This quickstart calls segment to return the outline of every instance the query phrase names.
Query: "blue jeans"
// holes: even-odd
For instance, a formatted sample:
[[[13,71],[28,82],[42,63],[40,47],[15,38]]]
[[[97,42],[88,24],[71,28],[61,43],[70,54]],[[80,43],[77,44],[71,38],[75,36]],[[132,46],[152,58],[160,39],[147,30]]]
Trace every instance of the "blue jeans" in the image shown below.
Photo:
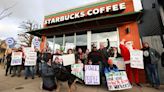
[[[158,86],[160,85],[159,75],[158,71],[158,67],[157,64],[146,64],[145,70],[146,68],[146,74],[149,81],[151,85]]]
[[[34,75],[35,71],[34,66],[25,66],[25,77],[27,77],[31,75],[32,77],[33,79],[34,77]]]

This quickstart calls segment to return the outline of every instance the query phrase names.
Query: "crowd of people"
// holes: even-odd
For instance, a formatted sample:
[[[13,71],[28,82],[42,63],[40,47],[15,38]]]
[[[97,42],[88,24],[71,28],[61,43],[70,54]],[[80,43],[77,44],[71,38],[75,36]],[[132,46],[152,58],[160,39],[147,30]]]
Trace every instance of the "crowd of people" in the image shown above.
[[[99,65],[100,67],[100,79],[101,85],[103,82],[102,77],[106,76],[105,75],[104,73],[113,71],[115,72],[119,71],[117,65],[113,64],[113,60],[108,58],[111,57],[118,58],[122,57],[125,63],[126,68],[125,70],[127,74],[129,80],[132,85],[133,85],[133,73],[135,82],[136,85],[141,87],[139,79],[138,69],[130,67],[130,54],[131,50],[134,50],[132,42],[123,40],[120,43],[120,54],[117,47],[110,47],[110,42],[107,38],[107,46],[104,45],[104,43],[100,43],[100,48],[98,49],[93,43],[92,48],[90,52],[87,48],[85,52],[80,48],[76,51],[73,49],[68,49],[66,54],[62,51],[58,49],[57,48],[55,53],[53,53],[45,48],[41,51],[35,48],[35,52],[37,52],[37,55],[36,66],[24,66],[25,59],[25,55],[23,53],[22,61],[22,65],[19,65],[11,66],[12,52],[23,52],[22,48],[16,49],[8,49],[6,52],[6,71],[5,76],[8,76],[8,71],[10,75],[11,73],[11,77],[17,76],[20,77],[22,73],[21,73],[23,69],[24,71],[24,79],[28,79],[30,75],[33,80],[35,78],[35,74],[40,77],[42,77],[43,83],[42,88],[48,90],[52,91],[50,90],[56,89],[57,86],[55,82],[55,74],[52,66],[55,65],[60,67],[61,65],[63,68],[61,60],[57,57],[53,60],[53,56],[56,55],[71,54],[75,54],[75,60],[77,64],[81,63],[85,65]],[[160,84],[159,78],[158,69],[157,65],[160,57],[159,53],[155,50],[149,47],[148,43],[144,43],[142,49],[143,53],[145,70],[146,76],[148,80],[152,87],[159,88]],[[68,73],[71,73],[71,66],[69,65],[64,67]]]

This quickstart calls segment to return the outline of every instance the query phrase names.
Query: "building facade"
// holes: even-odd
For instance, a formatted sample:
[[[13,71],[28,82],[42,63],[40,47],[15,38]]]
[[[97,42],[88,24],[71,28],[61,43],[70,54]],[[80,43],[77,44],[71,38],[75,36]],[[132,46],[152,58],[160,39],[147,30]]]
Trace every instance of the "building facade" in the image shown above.
[[[83,6],[65,11],[60,12],[51,15],[45,16],[44,23],[44,28],[42,29],[35,30],[29,33],[32,34],[42,37],[41,48],[41,50],[48,46],[45,44],[48,40],[52,43],[48,45],[50,46],[52,50],[54,50],[60,47],[64,48],[64,46],[68,43],[73,43],[76,47],[77,48],[89,49],[91,52],[91,46],[94,44],[99,48],[100,41],[106,43],[106,39],[110,39],[111,45],[111,47],[119,47],[119,42],[123,39],[127,40],[128,41],[133,41],[134,45],[134,48],[139,49],[141,48],[141,40],[139,32],[139,27],[138,22],[142,15],[143,11],[142,7],[141,0],[106,0],[88,5]],[[141,82],[145,82],[145,78],[143,76],[139,76],[142,78],[140,78]],[[143,71],[142,70],[139,74],[144,75]]]

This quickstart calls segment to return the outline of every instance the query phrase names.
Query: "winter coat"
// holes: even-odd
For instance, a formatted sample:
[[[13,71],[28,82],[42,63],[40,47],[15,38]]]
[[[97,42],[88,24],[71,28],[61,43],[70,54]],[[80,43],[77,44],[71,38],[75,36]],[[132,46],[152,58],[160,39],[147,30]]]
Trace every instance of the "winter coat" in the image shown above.
[[[130,52],[127,47],[123,46],[125,45],[120,44],[120,46],[121,54],[125,62],[129,62],[130,60]]]
[[[41,69],[41,74],[43,82],[43,85],[47,88],[51,88],[55,86],[56,85],[55,82],[55,75],[52,67],[50,66],[45,62],[43,64],[42,62]]]
[[[157,64],[160,58],[160,55],[155,49],[151,48],[149,50],[151,60],[151,64]]]

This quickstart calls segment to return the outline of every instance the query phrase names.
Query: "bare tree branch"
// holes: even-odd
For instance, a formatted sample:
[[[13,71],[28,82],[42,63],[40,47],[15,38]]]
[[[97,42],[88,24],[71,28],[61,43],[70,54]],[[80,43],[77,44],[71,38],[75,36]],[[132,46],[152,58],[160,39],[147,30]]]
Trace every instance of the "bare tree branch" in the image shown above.
[[[9,7],[4,9],[4,11],[3,9],[1,13],[0,11],[0,20],[1,20],[6,17],[10,16],[12,13],[13,12],[8,12],[10,9],[14,7],[17,3],[13,4],[13,5]]]
[[[32,31],[34,26],[37,27],[39,27],[35,25],[38,25],[33,22],[29,20],[27,21],[23,21],[19,27],[20,28],[21,28],[26,31]],[[30,35],[26,33],[21,33],[23,34],[18,34],[21,38],[22,36],[21,42],[27,44],[27,46],[31,46],[32,42],[32,39],[35,37],[32,35]]]

